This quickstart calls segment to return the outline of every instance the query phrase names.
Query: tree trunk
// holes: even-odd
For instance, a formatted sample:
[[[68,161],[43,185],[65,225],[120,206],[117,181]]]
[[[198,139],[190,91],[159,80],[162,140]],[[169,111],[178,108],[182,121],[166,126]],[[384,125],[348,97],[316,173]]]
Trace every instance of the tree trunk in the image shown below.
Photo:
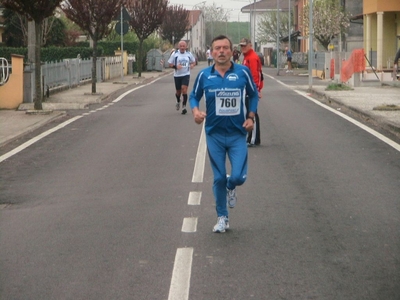
[[[97,39],[92,39],[93,43],[93,49],[92,66],[92,94],[96,94],[96,90],[97,74],[96,70],[97,64]]]
[[[34,63],[35,59],[35,44],[36,38],[35,40],[36,35],[35,30],[35,22],[33,21],[28,21],[28,33],[27,37],[28,45],[28,61],[30,64]]]
[[[34,105],[34,109],[37,110],[41,110],[43,109],[42,104],[42,94],[41,81],[42,83],[41,76],[41,46],[40,48],[41,42],[41,32],[42,22],[35,22],[35,55],[34,53],[35,61],[35,88]]]

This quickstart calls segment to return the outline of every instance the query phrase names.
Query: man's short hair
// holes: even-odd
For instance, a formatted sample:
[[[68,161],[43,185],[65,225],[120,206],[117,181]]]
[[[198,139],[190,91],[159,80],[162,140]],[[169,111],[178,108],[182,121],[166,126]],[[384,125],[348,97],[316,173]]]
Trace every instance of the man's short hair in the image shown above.
[[[229,41],[230,45],[230,50],[232,51],[233,46],[232,42],[227,36],[223,35],[220,35],[216,37],[212,40],[211,45],[212,45],[213,45],[214,41],[226,39]],[[211,47],[212,50],[212,46],[211,46]]]

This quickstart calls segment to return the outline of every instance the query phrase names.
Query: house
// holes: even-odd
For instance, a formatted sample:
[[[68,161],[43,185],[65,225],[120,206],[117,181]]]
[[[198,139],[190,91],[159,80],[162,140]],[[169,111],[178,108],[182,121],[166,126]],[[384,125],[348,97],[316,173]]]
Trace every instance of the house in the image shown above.
[[[400,46],[400,0],[363,0],[363,12],[364,34],[364,46],[365,52],[371,64],[379,71],[384,71],[393,67],[393,61],[397,50]]]
[[[345,33],[342,38],[342,43],[341,48],[339,44],[339,51],[341,50],[345,52],[351,52],[355,49],[363,48],[363,20],[362,22],[363,16],[362,14],[363,10],[363,0],[340,0],[342,5],[346,13],[350,14],[350,25]]]
[[[337,0],[339,5],[341,6],[346,13],[350,15],[350,25],[346,32],[342,36],[335,39],[332,42],[335,47],[335,51],[341,51],[350,52],[355,49],[363,48],[363,31],[362,12],[363,0]],[[308,4],[308,0],[296,0],[294,4],[294,32],[298,32],[300,36],[306,36],[307,33],[302,32],[302,19],[304,6]],[[308,38],[298,40],[298,52],[308,52],[309,45]],[[315,49],[319,48],[315,44]]]
[[[205,40],[206,36],[205,25],[205,19],[203,14],[201,10],[189,10],[189,28],[185,35],[185,39],[188,43],[188,47],[191,52],[195,54],[199,57],[203,53],[205,53],[206,49],[206,44]]]
[[[288,11],[289,7],[289,2],[294,0],[262,0],[257,2],[254,0],[254,3],[242,7],[241,12],[250,14],[250,38],[253,44],[255,50],[264,52],[264,48],[276,48],[276,43],[272,43],[260,45],[257,41],[257,31],[258,25],[257,25],[261,18],[264,13],[271,11],[277,11],[279,6],[279,11]]]

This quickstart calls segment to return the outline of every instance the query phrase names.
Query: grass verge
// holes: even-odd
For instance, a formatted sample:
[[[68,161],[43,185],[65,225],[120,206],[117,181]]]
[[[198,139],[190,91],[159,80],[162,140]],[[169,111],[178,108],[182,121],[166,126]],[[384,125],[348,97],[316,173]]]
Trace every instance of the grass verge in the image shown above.
[[[352,90],[354,89],[344,84],[338,83],[332,83],[330,84],[329,84],[325,90],[332,91],[348,90]]]

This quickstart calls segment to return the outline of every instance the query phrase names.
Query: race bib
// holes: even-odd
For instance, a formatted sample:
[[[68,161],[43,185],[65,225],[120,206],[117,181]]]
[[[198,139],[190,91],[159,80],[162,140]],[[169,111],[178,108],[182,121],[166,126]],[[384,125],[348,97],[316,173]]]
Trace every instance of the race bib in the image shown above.
[[[225,90],[221,91],[216,91],[215,93],[216,115],[221,116],[230,116],[239,115],[240,113],[241,106],[240,105],[241,94],[241,90]]]
[[[189,64],[190,63],[186,60],[181,60],[183,61],[180,61],[181,66],[183,67],[187,67]]]

